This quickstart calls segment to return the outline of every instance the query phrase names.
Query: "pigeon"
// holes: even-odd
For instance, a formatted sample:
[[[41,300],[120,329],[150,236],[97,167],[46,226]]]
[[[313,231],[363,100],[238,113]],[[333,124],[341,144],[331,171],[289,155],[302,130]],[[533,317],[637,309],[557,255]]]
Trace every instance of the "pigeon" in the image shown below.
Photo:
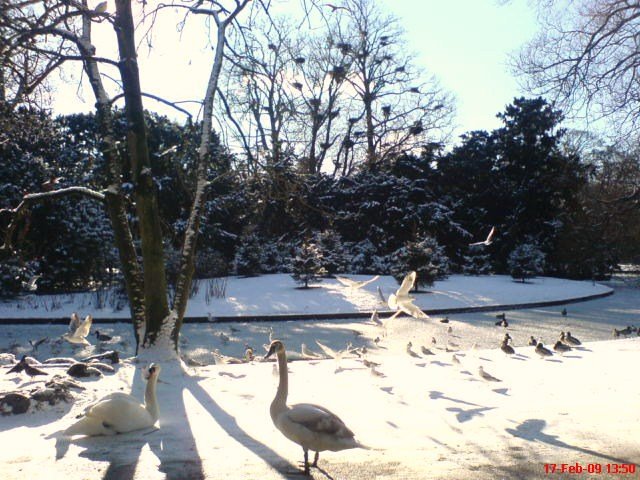
[[[561,354],[572,350],[572,347],[563,343],[559,340],[554,344],[553,350]]]
[[[477,246],[481,245],[488,246],[492,244],[493,242],[493,237],[495,234],[496,230],[495,226],[493,226],[490,231],[487,237],[484,241],[477,242],[469,244],[469,246]]]
[[[508,340],[505,338],[502,343],[500,348],[504,353],[508,355],[512,355],[515,354],[515,350],[509,345],[508,344]]]
[[[421,346],[421,352],[425,355],[435,355],[431,350],[423,346]]]
[[[544,347],[543,343],[539,342],[535,348],[535,352],[542,358],[552,356],[553,354],[551,351]]]
[[[336,280],[345,286],[351,288],[355,289],[359,289],[376,280],[380,277],[377,275],[371,279],[364,281],[357,281],[344,277],[340,276],[336,276]]]
[[[47,373],[37,368],[30,365],[27,361],[27,357],[28,356],[24,355],[19,362],[9,370],[5,373],[18,373],[23,371],[31,377],[41,375],[48,375]]]
[[[74,332],[63,335],[62,337],[69,342],[75,344],[90,345],[90,342],[86,341],[86,337],[89,333],[92,322],[92,315],[87,315],[84,321],[78,325]],[[74,313],[71,320],[70,327],[77,322],[74,319],[74,314],[76,320],[78,316]]]
[[[567,331],[565,338],[565,343],[566,343],[572,346],[577,346],[581,345],[581,341],[574,337],[573,337],[569,331]]]
[[[95,335],[98,341],[108,341],[112,340],[112,337],[108,335],[100,333],[97,329],[95,332]]]
[[[493,376],[487,372],[485,372],[482,366],[479,366],[478,370],[480,377],[487,381],[496,382],[501,382],[501,380]]]
[[[43,275],[35,275],[26,282],[23,281],[21,284],[23,289],[32,292],[37,290],[38,286],[37,287],[37,282],[41,277]]]
[[[537,341],[534,336],[530,336],[530,339],[528,343],[529,346],[537,346]]]
[[[412,350],[412,342],[408,342],[407,346],[406,347],[406,352],[411,356],[415,358],[421,358],[419,354],[418,354]]]

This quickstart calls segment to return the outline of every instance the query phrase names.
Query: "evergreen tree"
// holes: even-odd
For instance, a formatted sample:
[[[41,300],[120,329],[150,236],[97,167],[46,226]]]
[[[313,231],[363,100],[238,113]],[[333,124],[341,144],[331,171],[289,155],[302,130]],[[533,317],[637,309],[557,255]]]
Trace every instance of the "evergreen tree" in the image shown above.
[[[447,257],[444,253],[444,248],[438,244],[433,237],[427,236],[419,241],[409,241],[392,255],[393,261],[391,268],[391,274],[400,284],[409,271],[417,271],[416,280],[414,286],[414,291],[418,291],[419,286],[432,286],[435,280],[445,279],[449,272],[449,262]]]
[[[254,234],[248,234],[243,237],[235,255],[234,264],[236,274],[243,276],[255,276],[261,273],[261,243],[259,238]]]
[[[329,229],[315,235],[315,240],[322,255],[322,265],[329,276],[339,273],[347,273],[349,269],[349,259],[340,235],[335,230]]]
[[[484,252],[484,248],[476,246],[471,246],[468,254],[463,257],[464,261],[462,268],[462,272],[466,275],[487,275],[491,273],[492,269],[490,259],[490,255]]]
[[[532,278],[543,272],[545,260],[545,255],[535,243],[526,243],[518,245],[509,255],[508,262],[509,272],[514,279],[519,279],[523,284],[528,278]]]
[[[318,248],[315,244],[305,240],[297,250],[292,262],[292,276],[295,281],[303,286],[303,288],[308,288],[310,281],[321,281],[321,277],[327,273],[322,264],[322,255]]]

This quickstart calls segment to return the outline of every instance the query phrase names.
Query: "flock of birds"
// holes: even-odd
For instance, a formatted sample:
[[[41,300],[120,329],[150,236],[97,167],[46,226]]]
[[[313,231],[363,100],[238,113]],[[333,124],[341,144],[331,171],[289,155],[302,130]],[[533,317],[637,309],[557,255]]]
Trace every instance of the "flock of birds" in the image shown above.
[[[279,381],[276,393],[270,407],[270,416],[275,426],[284,436],[302,447],[304,456],[304,473],[308,475],[311,467],[317,467],[320,452],[368,447],[356,440],[354,434],[336,414],[319,405],[307,403],[287,405],[289,382],[287,363],[287,351],[283,342],[275,338],[271,329],[265,357],[257,357],[252,347],[246,346],[244,358],[240,359],[216,353],[216,363],[226,364],[265,360],[275,355]],[[161,370],[160,365],[151,364],[145,372],[146,386],[143,404],[132,395],[114,391],[87,407],[79,419],[64,431],[64,435],[114,435],[154,426],[159,417],[159,408],[156,392],[156,387]],[[385,319],[381,318],[377,310],[373,311],[369,322],[381,328],[383,337],[387,335],[389,322],[403,313],[417,319],[429,318],[413,302],[414,298],[409,294],[416,280],[416,272],[410,272],[403,280],[396,292],[389,295],[386,304],[396,313]],[[356,355],[374,376],[385,376],[376,368],[381,365],[368,359],[366,347],[354,348],[350,345],[345,350],[334,350],[321,342],[315,341],[324,354],[315,353],[303,343],[300,358],[310,359],[333,358],[337,364],[347,355]],[[70,319],[69,331],[61,337],[73,345],[87,345],[93,318],[89,314],[82,322],[75,312]],[[563,331],[553,347],[554,353],[563,354],[581,345],[581,341],[568,332]],[[25,373],[31,377],[48,374],[33,365],[24,357],[6,373]],[[359,289],[377,280],[378,276],[365,281],[355,281],[345,277],[337,277],[338,281],[347,288]],[[542,359],[555,354],[532,336],[528,343]],[[511,334],[506,332],[499,348],[508,356],[516,355]],[[477,368],[479,377],[488,382],[502,381],[488,372],[481,365]],[[496,316],[496,326],[508,327],[509,323],[505,313]],[[614,336],[627,335],[639,330],[631,326],[621,331],[614,330]],[[410,341],[406,347],[407,354],[413,358],[422,358],[414,349]],[[111,337],[95,330],[97,341],[110,341]],[[434,351],[422,345],[419,350],[423,356],[435,355]],[[458,346],[448,341],[444,348],[447,352],[455,352],[452,348]],[[494,233],[493,228],[487,239],[483,244],[489,244]],[[460,360],[455,353],[451,357],[454,363],[460,364]],[[309,451],[315,452],[314,461],[309,463]],[[221,334],[220,339],[223,343],[230,340],[228,336]],[[439,321],[445,324],[449,323],[449,318],[445,317]],[[378,337],[373,341],[377,345],[382,340]],[[40,343],[32,342],[34,351]],[[564,308],[561,315],[566,316],[568,312]],[[452,333],[452,327],[448,325],[447,332]],[[436,339],[432,337],[432,344],[437,344]],[[382,292],[378,289],[383,300]]]

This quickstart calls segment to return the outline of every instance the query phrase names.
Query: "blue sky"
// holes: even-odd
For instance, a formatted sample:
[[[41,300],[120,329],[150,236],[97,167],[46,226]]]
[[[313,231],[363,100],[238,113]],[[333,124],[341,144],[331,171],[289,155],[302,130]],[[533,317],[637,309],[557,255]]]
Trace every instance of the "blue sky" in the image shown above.
[[[506,63],[508,53],[515,51],[534,35],[537,29],[535,13],[526,0],[514,0],[502,6],[495,0],[380,0],[389,12],[397,16],[406,32],[410,50],[416,53],[418,63],[438,78],[442,86],[457,98],[457,125],[455,136],[471,130],[490,130],[500,125],[495,115],[503,110],[516,96],[525,95],[508,70]],[[194,28],[187,29],[180,41],[175,33],[175,23],[169,18],[159,25],[154,38],[153,52],[149,57],[144,49],[140,52],[143,88],[171,100],[195,100],[202,99],[212,53],[194,33]],[[78,97],[76,83],[67,78],[68,85],[58,85],[59,95],[54,105],[54,112],[63,113],[93,110],[94,101],[86,83]],[[99,55],[110,55],[114,44],[113,30],[106,25],[94,27],[95,42]],[[147,108],[167,112],[151,101],[145,100]]]
[[[457,97],[458,126],[457,133],[480,129],[489,130],[499,126],[499,121],[494,117],[517,96],[526,95],[518,86],[516,79],[511,75],[506,64],[508,54],[519,49],[526,41],[532,38],[537,30],[535,11],[523,0],[512,0],[508,5],[500,6],[496,0],[382,0],[388,10],[399,18],[406,31],[410,47],[417,54],[421,65],[436,76],[444,87]]]

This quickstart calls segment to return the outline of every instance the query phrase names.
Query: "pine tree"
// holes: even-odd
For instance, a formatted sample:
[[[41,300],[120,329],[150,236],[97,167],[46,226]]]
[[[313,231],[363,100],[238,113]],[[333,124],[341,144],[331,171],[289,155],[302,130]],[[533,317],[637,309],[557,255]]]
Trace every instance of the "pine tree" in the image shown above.
[[[465,275],[487,275],[492,273],[492,268],[489,254],[484,253],[484,247],[473,246],[470,247],[468,255],[464,255],[463,258],[464,262],[462,266],[462,270]]]
[[[449,273],[449,261],[447,257],[444,253],[444,248],[438,244],[434,237],[427,236],[419,241],[410,241],[396,251],[392,256],[391,274],[400,284],[408,272],[413,271],[417,271],[416,281],[414,287],[414,291],[418,291],[419,286],[432,286],[435,280],[444,279]]]
[[[335,230],[329,229],[314,235],[319,249],[322,254],[322,265],[330,276],[339,273],[346,273],[349,269],[349,259],[340,235]]]
[[[305,240],[297,250],[292,262],[292,276],[295,281],[303,286],[303,288],[308,288],[310,281],[321,281],[321,277],[327,273],[322,264],[322,255],[318,248],[315,244]]]
[[[236,275],[247,276],[255,276],[261,273],[261,246],[259,238],[254,234],[248,234],[242,238],[241,243],[237,249],[234,261]]]
[[[545,260],[545,256],[538,246],[534,243],[525,243],[516,247],[509,256],[508,261],[509,272],[514,279],[519,279],[523,284],[528,278],[532,278],[543,272]]]

